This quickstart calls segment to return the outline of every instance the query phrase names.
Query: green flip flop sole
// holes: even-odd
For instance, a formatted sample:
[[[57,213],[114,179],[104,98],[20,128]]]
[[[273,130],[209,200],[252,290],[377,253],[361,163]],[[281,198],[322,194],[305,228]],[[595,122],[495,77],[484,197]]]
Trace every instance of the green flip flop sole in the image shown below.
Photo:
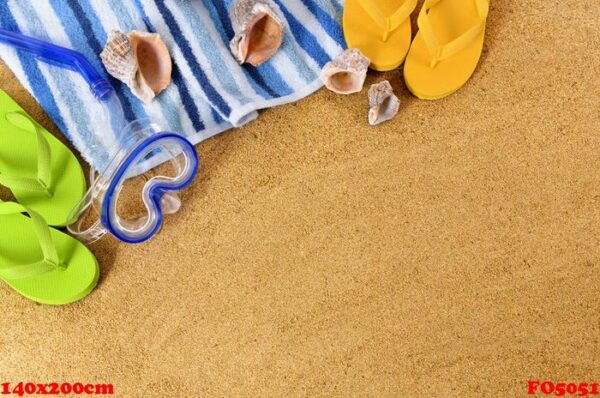
[[[55,137],[37,123],[14,101],[4,91],[0,90],[0,184],[9,187],[18,202],[40,214],[50,226],[65,226],[73,221],[68,219],[71,211],[85,194],[86,183],[83,171],[78,161],[71,151]]]
[[[79,300],[88,295],[95,287],[99,278],[99,268],[96,258],[81,242],[57,230],[48,227],[42,217],[33,211],[13,202],[0,202],[0,267],[0,278],[23,296],[38,303],[56,305],[68,304]],[[30,217],[19,213],[23,211],[29,211]]]

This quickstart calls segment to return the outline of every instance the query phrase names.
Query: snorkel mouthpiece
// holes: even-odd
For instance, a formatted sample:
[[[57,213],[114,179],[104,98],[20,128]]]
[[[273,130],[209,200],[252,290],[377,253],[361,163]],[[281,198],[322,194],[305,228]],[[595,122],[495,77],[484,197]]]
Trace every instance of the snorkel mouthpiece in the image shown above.
[[[91,87],[91,91],[97,99],[101,101],[105,101],[108,97],[114,93],[114,90],[110,83],[103,79],[95,82]]]
[[[70,219],[76,221],[67,228],[73,234],[86,243],[90,243],[100,238],[108,232],[120,240],[129,243],[139,243],[148,240],[158,232],[162,223],[163,214],[173,214],[179,210],[181,202],[176,192],[186,187],[193,181],[198,169],[199,160],[193,145],[181,135],[170,132],[161,132],[158,127],[146,120],[126,121],[121,104],[112,86],[103,76],[99,74],[82,53],[0,28],[0,42],[20,50],[29,52],[39,60],[55,66],[77,72],[84,78],[93,94],[104,106],[106,123],[112,130],[118,132],[118,142],[110,146],[116,148],[107,166],[95,177],[95,171],[91,170],[92,175],[90,188],[78,205],[72,210]],[[169,159],[176,172],[176,176],[154,176],[145,183],[141,193],[147,215],[132,220],[121,218],[117,211],[118,200],[125,181],[143,173],[140,164],[152,155],[157,165]],[[96,221],[88,229],[83,226],[86,216],[92,209],[98,212]]]

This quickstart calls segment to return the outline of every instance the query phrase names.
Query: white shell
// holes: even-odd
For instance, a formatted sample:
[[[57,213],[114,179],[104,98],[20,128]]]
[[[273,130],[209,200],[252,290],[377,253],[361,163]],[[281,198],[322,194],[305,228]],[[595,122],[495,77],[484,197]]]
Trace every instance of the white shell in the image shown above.
[[[171,83],[172,62],[167,48],[159,35],[145,32],[133,31],[128,34],[113,30],[110,34],[103,52],[99,55],[109,74],[128,85],[134,94],[143,101],[148,103]]]
[[[272,57],[277,51],[281,45],[283,40],[283,24],[273,6],[267,0],[236,0],[231,7],[231,16],[232,24],[235,34],[230,43],[230,48],[234,56],[240,64],[248,63],[254,66],[258,66]]]
[[[354,48],[346,50],[335,59],[327,63],[323,68],[321,72],[322,79],[328,89],[336,93],[345,95],[359,92],[362,90],[367,74],[368,68],[370,64],[370,60],[362,54],[359,49]]]
[[[370,110],[368,115],[369,123],[373,126],[392,119],[398,113],[400,102],[397,96],[393,92],[391,84],[386,80],[379,83],[373,84],[370,88],[368,94]]]
[[[138,67],[128,35],[119,31],[112,31],[109,35],[106,45],[100,56],[105,67],[108,73],[117,79],[127,84],[135,80],[135,76],[138,70]]]

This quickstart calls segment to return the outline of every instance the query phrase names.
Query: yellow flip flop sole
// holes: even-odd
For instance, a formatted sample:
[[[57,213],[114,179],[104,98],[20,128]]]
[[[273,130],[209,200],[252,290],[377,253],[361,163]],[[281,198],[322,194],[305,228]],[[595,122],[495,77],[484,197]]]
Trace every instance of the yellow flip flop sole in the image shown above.
[[[469,80],[476,68],[482,52],[484,40],[486,22],[489,8],[489,0],[426,0],[419,15],[418,21],[419,31],[414,39],[406,59],[404,67],[404,76],[406,84],[410,91],[419,98],[431,100],[443,98],[457,91]]]
[[[411,30],[410,15],[417,5],[417,0],[345,0],[343,23],[344,34],[348,48],[357,48],[367,57],[371,60],[371,68],[378,71],[387,71],[392,70],[400,66],[404,60],[408,52],[411,40]]]

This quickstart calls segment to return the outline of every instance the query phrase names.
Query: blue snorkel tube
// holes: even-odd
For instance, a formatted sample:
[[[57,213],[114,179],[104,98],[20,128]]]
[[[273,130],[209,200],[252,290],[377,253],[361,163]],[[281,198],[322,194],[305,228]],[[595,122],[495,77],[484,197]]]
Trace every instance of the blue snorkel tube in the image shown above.
[[[160,131],[157,126],[145,120],[126,121],[121,104],[111,84],[99,74],[85,56],[78,52],[0,28],[0,43],[31,53],[39,60],[52,65],[79,73],[89,85],[91,91],[104,107],[107,123],[124,138],[128,148],[119,151],[117,146],[106,168],[99,172],[99,176],[92,178],[91,187],[78,205],[73,209],[70,219],[75,222],[68,227],[69,231],[86,243],[90,243],[98,239],[108,232],[120,240],[129,243],[139,243],[148,240],[158,232],[162,223],[163,213],[170,214],[177,212],[181,204],[176,192],[187,186],[193,181],[198,169],[199,160],[193,145],[181,135],[175,133]],[[142,197],[146,210],[146,216],[133,220],[122,219],[118,214],[117,207],[118,198],[125,181],[136,174],[136,166],[150,155],[163,151],[167,152],[176,171],[176,177],[156,176],[149,179],[142,190]],[[98,212],[98,220],[88,228],[83,227],[85,216],[92,208]]]
[[[110,83],[99,74],[85,57],[81,53],[62,47],[58,46],[27,36],[0,28],[0,43],[5,44],[17,49],[27,51],[35,55],[36,59],[55,66],[77,72],[85,79],[95,97],[102,101],[112,94],[114,90]]]

